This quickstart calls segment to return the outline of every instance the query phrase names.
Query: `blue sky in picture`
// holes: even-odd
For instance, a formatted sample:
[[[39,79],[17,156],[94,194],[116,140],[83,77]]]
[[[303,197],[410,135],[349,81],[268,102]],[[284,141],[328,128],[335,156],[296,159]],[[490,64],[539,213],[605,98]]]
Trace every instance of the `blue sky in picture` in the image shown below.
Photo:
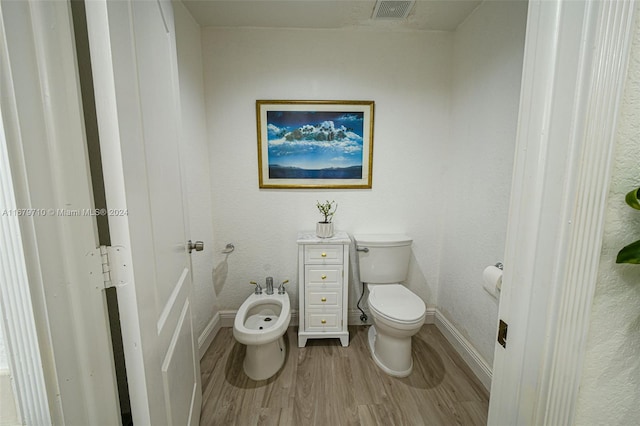
[[[302,111],[267,111],[267,122],[269,166],[294,167],[305,169],[320,169],[362,166],[363,160],[363,125],[364,114],[360,112]]]

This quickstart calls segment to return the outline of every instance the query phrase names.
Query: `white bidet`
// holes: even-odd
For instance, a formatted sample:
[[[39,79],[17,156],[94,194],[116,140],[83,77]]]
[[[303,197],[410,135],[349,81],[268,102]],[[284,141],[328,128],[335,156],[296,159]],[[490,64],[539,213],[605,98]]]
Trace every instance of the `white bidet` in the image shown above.
[[[286,352],[283,336],[287,329],[291,318],[290,301],[287,293],[267,295],[253,293],[245,300],[236,314],[233,330],[233,335],[238,342],[247,346],[246,356],[243,364],[244,370],[248,377],[254,380],[264,380],[270,378],[278,372],[284,363]]]

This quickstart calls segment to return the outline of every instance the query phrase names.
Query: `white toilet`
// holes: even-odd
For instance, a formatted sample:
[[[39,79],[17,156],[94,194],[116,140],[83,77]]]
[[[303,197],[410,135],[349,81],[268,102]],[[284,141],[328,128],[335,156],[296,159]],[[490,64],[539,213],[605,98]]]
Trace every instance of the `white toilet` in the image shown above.
[[[277,373],[284,364],[286,353],[286,349],[283,337],[291,320],[290,302],[288,294],[284,292],[280,294],[251,294],[243,303],[237,313],[234,321],[233,334],[236,340],[247,347],[243,368],[248,377],[256,381],[268,379]]]
[[[357,234],[353,236],[356,241],[359,264],[360,280],[368,285],[369,295],[368,302],[373,322],[368,335],[370,349],[375,363],[387,374],[398,377],[406,377],[411,373],[413,365],[411,353],[411,337],[419,331],[425,321],[426,307],[422,299],[400,283],[407,278],[412,239],[406,235],[386,234]]]

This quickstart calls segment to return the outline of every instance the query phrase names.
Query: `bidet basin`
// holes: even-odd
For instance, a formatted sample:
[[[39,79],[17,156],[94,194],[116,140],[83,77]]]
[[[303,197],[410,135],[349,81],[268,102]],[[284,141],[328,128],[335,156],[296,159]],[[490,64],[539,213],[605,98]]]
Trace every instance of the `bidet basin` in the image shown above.
[[[289,294],[257,294],[253,293],[242,304],[235,317],[233,331],[234,338],[241,344],[248,345],[243,366],[245,372],[252,380],[264,380],[276,374],[283,365],[286,353],[283,336],[287,329],[291,318]]]

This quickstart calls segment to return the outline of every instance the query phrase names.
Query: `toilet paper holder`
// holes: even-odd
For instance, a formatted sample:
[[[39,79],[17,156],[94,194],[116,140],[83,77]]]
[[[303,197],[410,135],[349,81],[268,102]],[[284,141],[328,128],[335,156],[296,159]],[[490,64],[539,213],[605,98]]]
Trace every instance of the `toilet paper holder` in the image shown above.
[[[483,287],[485,291],[495,299],[499,299],[499,295],[501,290],[503,273],[503,268],[504,266],[501,261],[494,264],[494,265],[486,267],[483,272]]]

